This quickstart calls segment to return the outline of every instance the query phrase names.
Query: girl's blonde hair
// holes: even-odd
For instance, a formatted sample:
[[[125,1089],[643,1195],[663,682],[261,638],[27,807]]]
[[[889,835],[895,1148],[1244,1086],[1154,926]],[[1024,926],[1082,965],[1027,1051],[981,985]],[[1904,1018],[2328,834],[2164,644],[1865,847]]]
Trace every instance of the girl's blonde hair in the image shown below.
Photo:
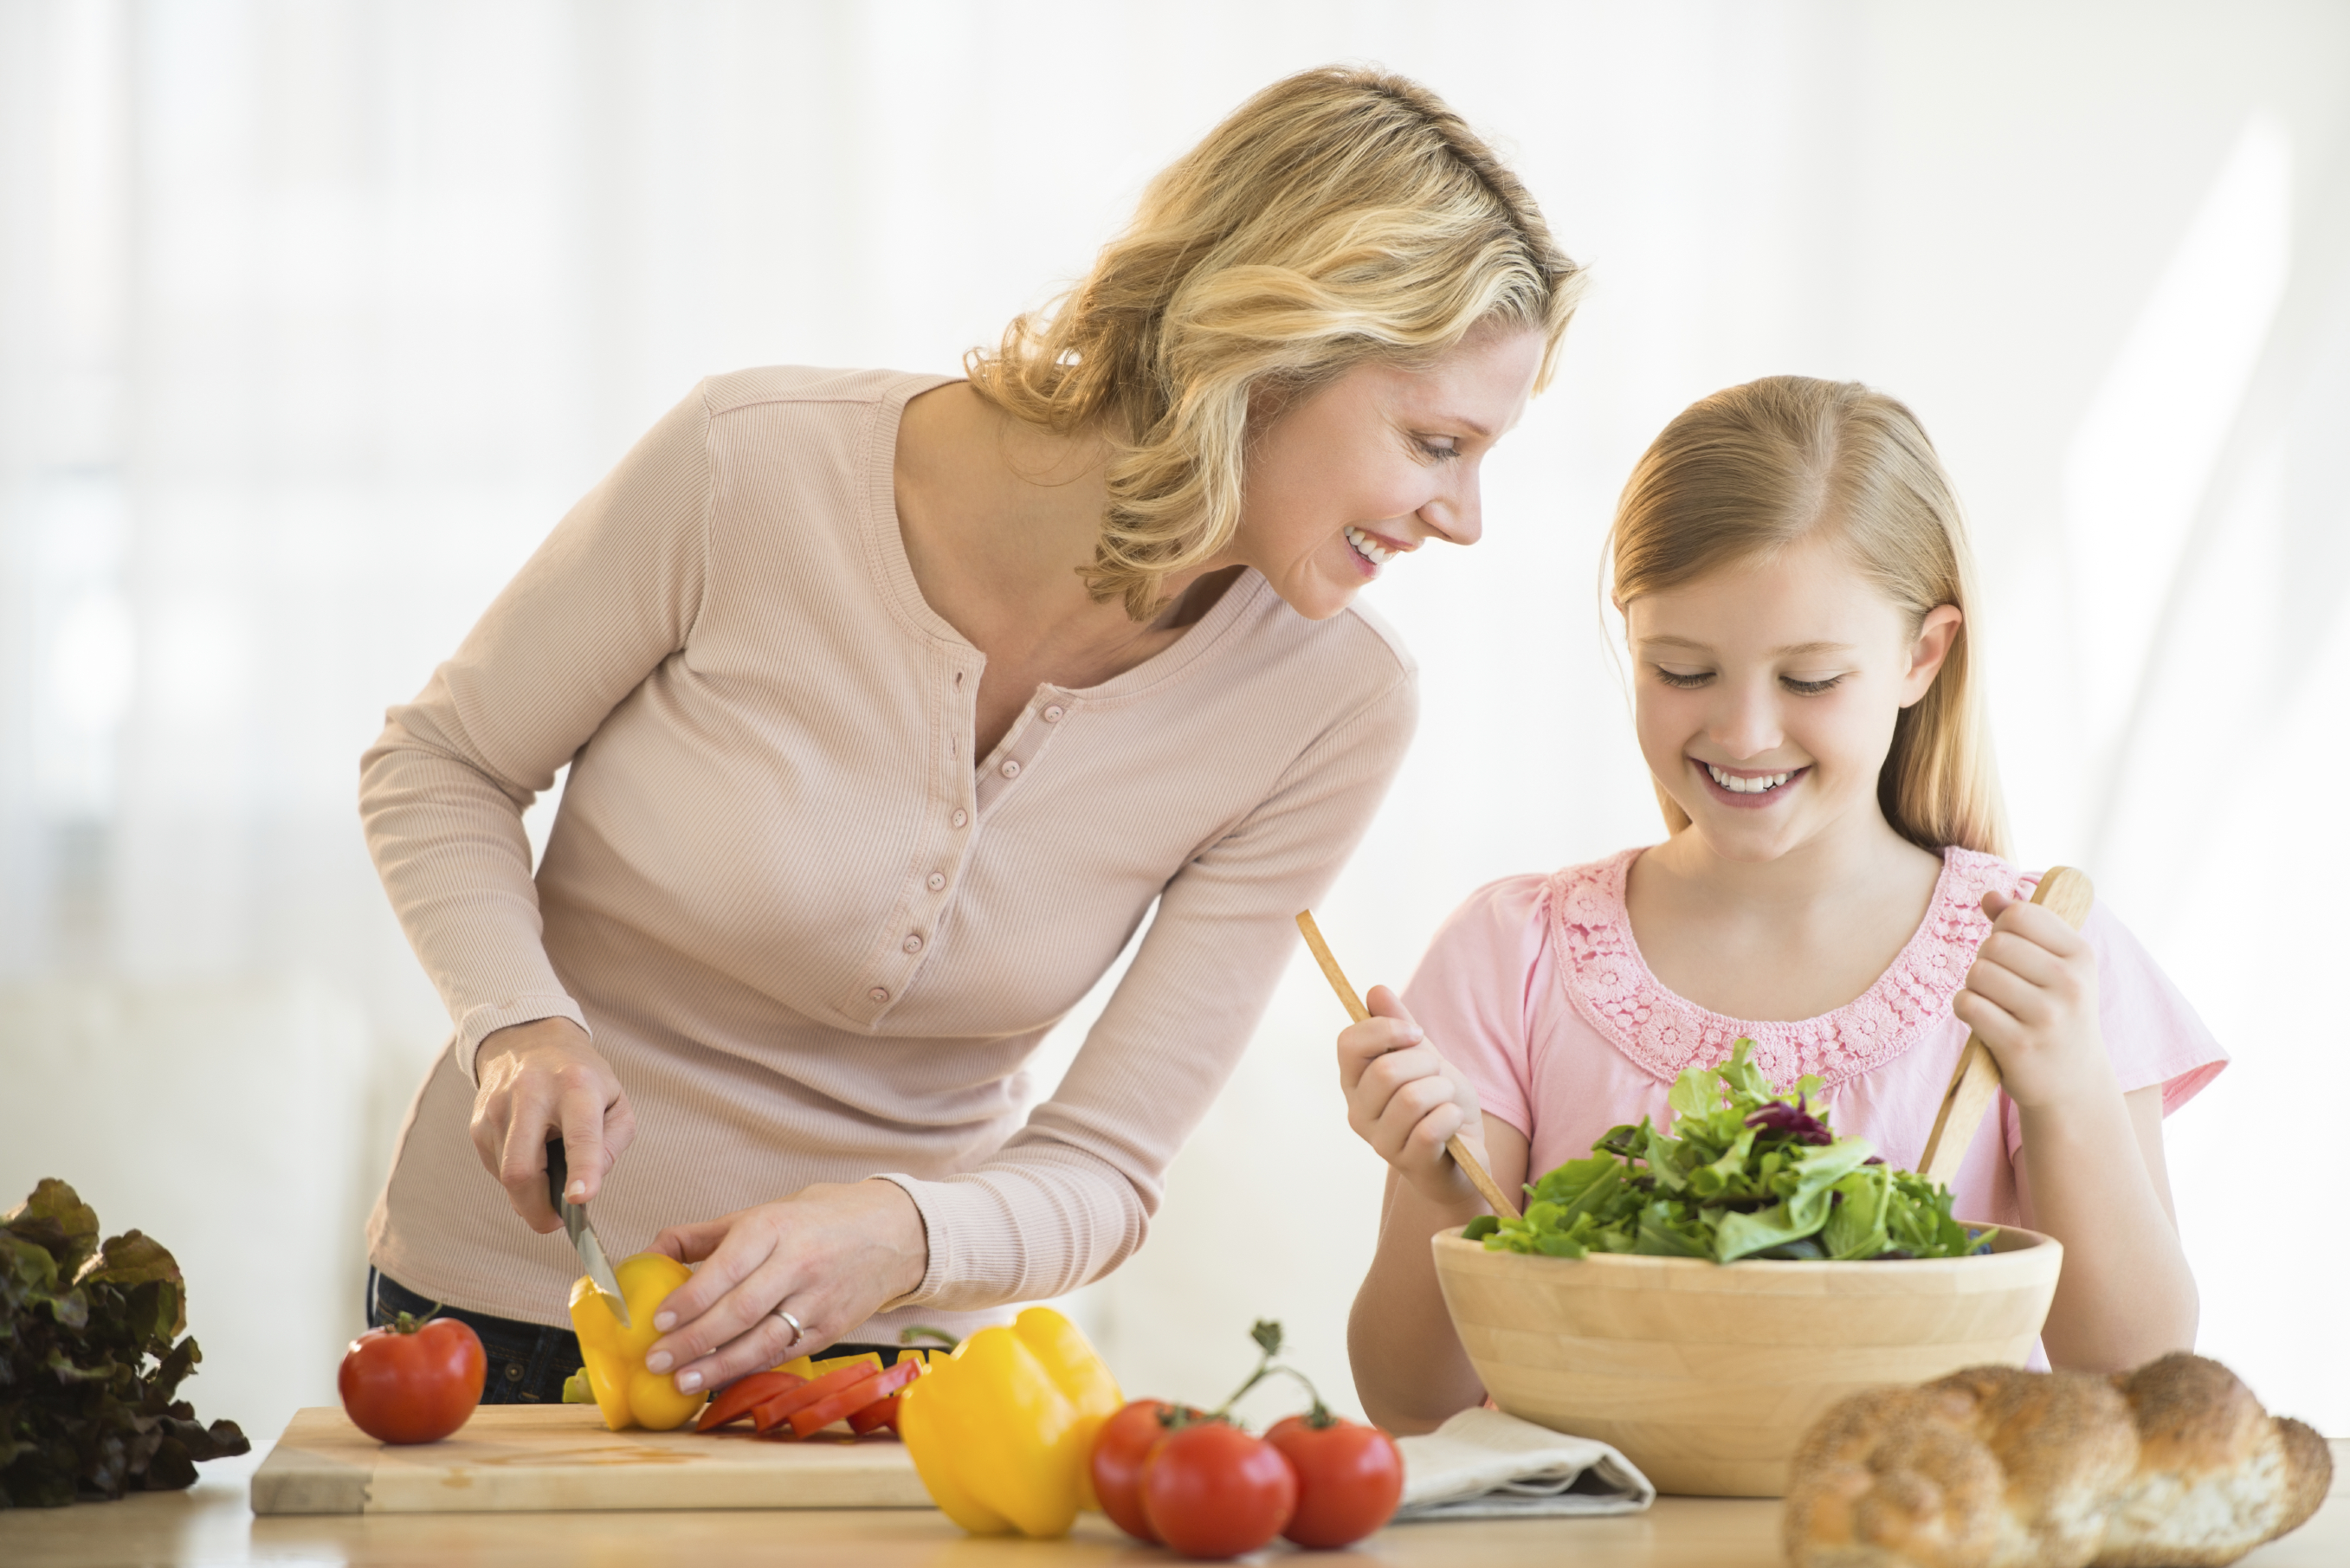
[[[1097,600],[1120,599],[1139,622],[1162,608],[1162,580],[1210,560],[1229,545],[1239,522],[1249,419],[1370,358],[1414,366],[1430,361],[1489,322],[1535,329],[1545,341],[1536,388],[1546,384],[1583,279],[1520,182],[1440,99],[1413,81],[1368,70],[1326,67],[1297,74],[1258,93],[1148,186],[1133,225],[1102,252],[1089,275],[1046,310],[1016,317],[993,352],[973,349],[964,360],[972,387],[1009,414],[1057,431],[1096,431],[1116,445],[1107,471],[1109,501],[1087,582]]]
[[[1978,594],[1965,526],[1950,481],[1920,424],[1906,405],[1860,384],[1782,375],[1731,388],[1699,401],[1675,419],[1645,452],[1622,493],[1608,539],[1616,605],[1682,585],[1720,568],[1764,558],[1817,533],[1830,540],[1862,574],[1908,613],[1913,637],[1931,609],[1949,604],[1962,612],[1950,650],[1929,692],[1899,714],[1877,790],[1886,819],[1908,840],[1933,851],[1952,845],[2004,856],[2008,836],[1970,645]],[[1658,793],[1669,827],[1677,835],[1690,820],[1659,786]]]

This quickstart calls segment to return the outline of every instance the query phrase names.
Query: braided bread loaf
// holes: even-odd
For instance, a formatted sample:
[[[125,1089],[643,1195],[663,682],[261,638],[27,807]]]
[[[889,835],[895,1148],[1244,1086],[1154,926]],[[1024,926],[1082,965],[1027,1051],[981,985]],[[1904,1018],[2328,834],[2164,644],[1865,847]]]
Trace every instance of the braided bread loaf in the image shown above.
[[[2248,1389],[2220,1363],[2178,1352],[2125,1375],[2035,1374],[2002,1366],[1972,1367],[1928,1385],[1872,1390],[1835,1406],[1808,1433],[1794,1459],[1783,1518],[1786,1555],[1794,1568],[2143,1568],[2226,1564],[2305,1521],[2324,1500],[2332,1480],[2332,1459],[2324,1441],[2303,1422],[2270,1417]]]

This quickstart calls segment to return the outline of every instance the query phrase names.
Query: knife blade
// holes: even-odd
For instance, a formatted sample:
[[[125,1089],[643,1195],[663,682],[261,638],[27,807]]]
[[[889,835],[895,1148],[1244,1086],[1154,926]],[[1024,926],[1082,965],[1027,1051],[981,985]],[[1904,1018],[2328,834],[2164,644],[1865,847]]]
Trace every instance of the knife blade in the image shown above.
[[[569,1202],[564,1196],[567,1182],[567,1168],[562,1139],[551,1137],[546,1144],[546,1170],[549,1197],[580,1260],[587,1277],[623,1327],[633,1326],[615,1273],[590,1221],[585,1205]]]

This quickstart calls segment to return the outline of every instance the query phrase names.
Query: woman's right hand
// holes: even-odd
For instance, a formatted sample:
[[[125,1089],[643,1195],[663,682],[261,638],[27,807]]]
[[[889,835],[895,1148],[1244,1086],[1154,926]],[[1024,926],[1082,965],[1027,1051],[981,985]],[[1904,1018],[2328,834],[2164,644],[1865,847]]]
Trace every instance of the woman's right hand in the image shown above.
[[[482,1040],[475,1057],[478,1088],[470,1126],[471,1138],[484,1167],[504,1188],[511,1207],[535,1231],[552,1232],[563,1224],[547,1193],[546,1145],[556,1133],[562,1137],[569,1180],[566,1196],[573,1203],[587,1203],[598,1193],[605,1174],[634,1138],[634,1113],[618,1078],[583,1029],[567,1018],[550,1017],[494,1031]]]
[[[1444,1146],[1456,1134],[1483,1160],[1483,1117],[1474,1087],[1425,1040],[1422,1032],[1389,988],[1378,986],[1366,998],[1371,1017],[1343,1031],[1337,1038],[1338,1062],[1350,1127],[1424,1198],[1447,1209],[1481,1214],[1484,1203]]]

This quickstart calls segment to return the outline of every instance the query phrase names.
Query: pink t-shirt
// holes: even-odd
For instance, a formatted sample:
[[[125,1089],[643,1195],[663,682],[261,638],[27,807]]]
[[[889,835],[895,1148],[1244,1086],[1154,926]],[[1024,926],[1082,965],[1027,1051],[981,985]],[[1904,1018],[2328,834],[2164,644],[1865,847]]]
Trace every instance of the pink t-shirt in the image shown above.
[[[1592,1143],[1618,1123],[1669,1123],[1669,1087],[1682,1068],[1722,1064],[1742,1034],[1758,1043],[1752,1059],[1772,1082],[1790,1087],[1805,1073],[1824,1078],[1830,1123],[1839,1134],[1865,1137],[1897,1167],[1915,1168],[1969,1033],[1950,1008],[1990,926],[1979,905],[1989,888],[2024,896],[2038,879],[1990,855],[1950,847],[1927,916],[1901,953],[1864,995],[1828,1014],[1798,1022],[1742,1022],[1707,1011],[1669,991],[1649,971],[1637,945],[1623,899],[1627,873],[1639,849],[1552,874],[1512,877],[1482,888],[1439,929],[1403,1000],[1431,1042],[1473,1082],[1483,1107],[1531,1140],[1529,1179],[1590,1152]],[[2144,949],[2100,903],[2084,929],[2098,960],[2101,1033],[2124,1093],[2160,1084],[2166,1115],[2190,1098],[2220,1072],[2228,1055]],[[1960,1218],[2020,1226],[2013,1160],[2022,1140],[2018,1109],[2002,1093],[1997,1122],[1987,1116],[1952,1186]]]

